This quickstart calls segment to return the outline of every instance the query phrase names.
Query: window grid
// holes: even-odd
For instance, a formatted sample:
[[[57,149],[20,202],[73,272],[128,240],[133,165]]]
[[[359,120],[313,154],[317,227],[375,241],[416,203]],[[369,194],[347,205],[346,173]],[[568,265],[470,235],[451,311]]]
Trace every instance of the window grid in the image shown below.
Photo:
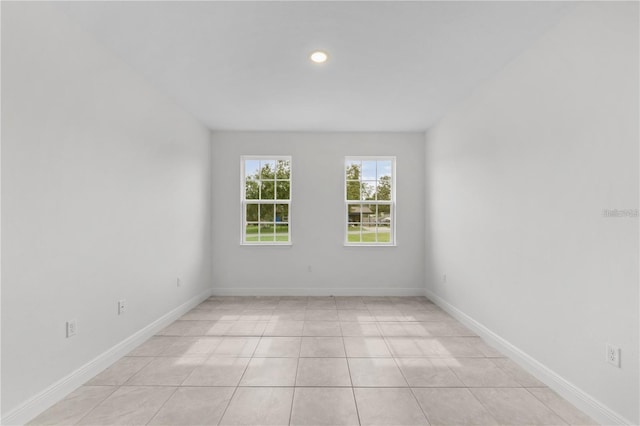
[[[391,246],[395,245],[395,157],[345,157],[345,245],[356,245]]]
[[[291,156],[241,156],[241,203],[242,207],[241,234],[241,244],[254,245],[291,245],[290,213],[291,199]]]

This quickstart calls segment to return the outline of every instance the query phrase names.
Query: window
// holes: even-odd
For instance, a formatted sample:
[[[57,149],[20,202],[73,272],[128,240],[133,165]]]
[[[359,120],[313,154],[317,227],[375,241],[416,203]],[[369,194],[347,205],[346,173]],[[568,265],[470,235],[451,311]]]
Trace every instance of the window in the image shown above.
[[[275,244],[290,244],[291,240],[290,227],[291,184],[291,157],[242,156],[241,161],[242,187],[242,244],[270,245]]]
[[[345,204],[346,228],[345,245],[395,245],[395,157],[347,157],[345,161]]]

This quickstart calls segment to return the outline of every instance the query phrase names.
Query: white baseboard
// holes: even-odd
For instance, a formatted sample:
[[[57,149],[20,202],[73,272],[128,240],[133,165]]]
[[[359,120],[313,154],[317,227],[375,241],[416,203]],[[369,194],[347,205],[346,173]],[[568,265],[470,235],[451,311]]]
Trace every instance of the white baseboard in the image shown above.
[[[93,377],[108,367],[159,331],[203,301],[211,295],[211,288],[194,297],[156,320],[137,332],[115,345],[103,353],[26,401],[8,413],[2,418],[0,425],[23,425],[37,416]]]
[[[425,296],[477,334],[493,347],[510,358],[531,374],[602,425],[632,425],[633,423],[617,413],[552,370],[466,314],[455,307],[429,290],[425,288]]]
[[[424,296],[424,288],[326,288],[322,287],[314,288],[309,287],[291,288],[254,288],[220,287],[214,287],[212,291],[212,295],[223,296]]]

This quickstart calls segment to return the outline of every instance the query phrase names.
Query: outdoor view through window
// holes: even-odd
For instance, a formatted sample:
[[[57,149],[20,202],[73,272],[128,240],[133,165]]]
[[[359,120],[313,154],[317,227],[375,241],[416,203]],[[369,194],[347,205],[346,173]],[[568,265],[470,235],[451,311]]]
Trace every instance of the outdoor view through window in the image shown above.
[[[345,163],[345,172],[346,244],[369,245],[392,245],[396,242],[394,232],[395,226],[394,214],[395,190],[394,185],[395,157],[347,157]]]
[[[242,233],[242,242],[248,244],[290,244],[290,217],[289,213],[291,194],[291,157],[242,157],[242,178],[243,182],[242,199],[243,228]]]

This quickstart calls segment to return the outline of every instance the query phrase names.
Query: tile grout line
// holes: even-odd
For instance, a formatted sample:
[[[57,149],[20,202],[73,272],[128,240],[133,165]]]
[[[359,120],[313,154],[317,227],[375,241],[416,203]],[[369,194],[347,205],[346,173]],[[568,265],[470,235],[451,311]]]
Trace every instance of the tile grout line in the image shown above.
[[[347,355],[346,345],[344,340],[344,336],[340,336],[343,343],[343,349],[345,353],[345,361],[347,364],[348,371],[349,375],[349,378],[351,385],[352,396],[354,401],[354,406],[355,406],[358,423],[359,425],[363,424],[361,422],[359,411],[358,404],[355,394],[355,389],[354,389],[349,360],[348,353]]]
[[[428,425],[432,424],[428,416],[417,397],[406,376],[404,372],[398,363],[397,359],[393,354],[391,348],[388,343],[386,339],[383,338],[383,341],[393,360],[396,366],[400,372],[402,376],[405,381],[410,392],[423,415]],[[378,325],[378,326],[382,334],[382,330],[379,324]]]
[[[237,391],[249,365],[261,340],[263,336],[260,336],[258,342],[254,348],[250,357],[249,356],[249,361],[245,367],[242,374],[235,387],[233,392],[228,401],[223,411],[217,424],[220,425]],[[238,358],[237,356],[234,358]]]

